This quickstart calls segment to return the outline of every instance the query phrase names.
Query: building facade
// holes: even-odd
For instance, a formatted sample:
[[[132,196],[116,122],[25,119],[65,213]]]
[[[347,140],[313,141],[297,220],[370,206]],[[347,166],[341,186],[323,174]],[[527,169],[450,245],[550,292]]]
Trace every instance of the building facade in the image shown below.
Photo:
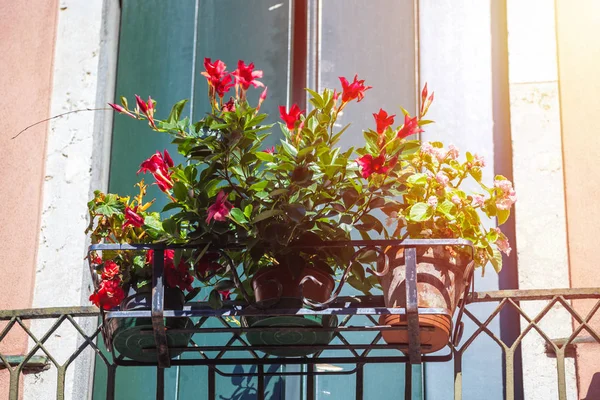
[[[415,110],[419,88],[426,82],[437,94],[430,118],[438,122],[423,134],[423,140],[440,140],[486,156],[490,178],[497,173],[513,179],[519,200],[506,228],[514,248],[500,276],[490,273],[476,279],[476,291],[600,287],[593,260],[597,234],[595,195],[600,189],[598,157],[600,140],[595,133],[594,115],[600,104],[593,91],[600,78],[593,72],[600,63],[600,45],[597,41],[599,6],[595,0],[488,0],[462,0],[445,3],[432,0],[389,0],[374,2],[355,0],[283,0],[279,1],[191,0],[177,2],[130,0],[58,0],[0,2],[0,82],[4,92],[0,104],[0,145],[8,167],[0,177],[0,252],[6,256],[0,267],[0,310],[88,305],[91,283],[85,260],[87,203],[95,189],[124,193],[131,191],[138,165],[150,154],[165,147],[168,140],[112,115],[106,104],[121,96],[150,95],[159,102],[159,118],[167,106],[182,98],[191,99],[190,117],[200,118],[207,106],[203,99],[205,84],[200,75],[203,57],[221,58],[231,66],[239,59],[255,62],[269,82],[269,97],[264,106],[270,115],[278,116],[277,107],[303,101],[302,87],[338,87],[337,77],[358,74],[375,88],[364,101],[350,109],[340,122],[368,126],[377,106],[396,111],[399,105]],[[503,373],[502,349],[489,338],[475,341],[467,353],[463,373],[464,399],[502,399],[507,380]],[[556,360],[547,355],[542,335],[526,335],[515,368],[514,384],[523,399],[556,399]],[[580,343],[566,365],[566,392],[571,399],[600,399],[599,343]],[[102,398],[101,367],[90,349],[75,360],[65,376],[65,399]],[[167,398],[196,398],[197,386],[205,384],[201,369],[172,368],[167,377]],[[154,375],[135,369],[117,375],[117,398],[149,398]],[[425,365],[423,382],[428,399],[447,399],[454,382],[447,364]],[[55,398],[57,373],[53,369],[23,377],[19,395],[27,399]],[[569,337],[575,325],[565,309],[555,305],[541,324],[551,340]],[[48,347],[66,360],[83,340],[72,327],[62,326],[48,341]],[[528,324],[525,318],[506,313],[495,319],[489,329],[503,337],[516,337]],[[0,341],[0,353],[23,355],[35,344],[22,330],[13,330]],[[317,383],[317,398],[352,398],[345,380],[324,378]],[[367,371],[366,399],[385,395],[379,381],[402,370],[379,366]],[[300,398],[301,381],[270,389],[272,398]],[[53,321],[33,320],[30,326],[32,333],[42,335]],[[0,369],[0,397],[8,398],[9,375]],[[575,309],[584,316],[595,304],[576,300]],[[533,318],[546,304],[531,303],[523,308]],[[222,381],[222,397],[232,396],[235,383]],[[357,133],[343,145],[354,146],[363,136]],[[483,305],[473,312],[488,316],[490,309]],[[81,324],[92,331],[96,322],[90,318]],[[591,326],[600,327],[599,318],[591,318]],[[32,124],[56,117],[21,131]]]

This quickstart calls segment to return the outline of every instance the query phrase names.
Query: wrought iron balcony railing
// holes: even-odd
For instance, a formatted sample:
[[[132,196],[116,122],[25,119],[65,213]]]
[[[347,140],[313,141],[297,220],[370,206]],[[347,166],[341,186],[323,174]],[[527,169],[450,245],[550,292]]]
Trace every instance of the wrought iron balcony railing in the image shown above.
[[[567,399],[566,359],[573,356],[573,346],[580,342],[600,342],[600,336],[590,323],[600,305],[600,288],[585,289],[511,290],[488,292],[477,292],[470,294],[464,312],[464,319],[467,327],[458,345],[449,344],[451,363],[454,373],[454,399],[461,399],[463,393],[469,393],[469,388],[462,378],[466,350],[483,337],[491,338],[501,349],[504,372],[504,397],[512,400],[520,390],[519,377],[515,375],[515,364],[518,360],[518,352],[525,348],[523,343],[530,335],[541,339],[548,357],[556,359],[556,398]],[[0,311],[0,347],[13,330],[30,337],[30,351],[22,355],[0,353],[0,373],[9,375],[8,399],[13,400],[19,399],[19,391],[23,389],[22,374],[48,374],[55,370],[56,378],[56,399],[63,399],[65,395],[65,378],[69,369],[83,352],[94,352],[98,362],[104,364],[108,372],[105,384],[108,399],[114,398],[116,369],[127,368],[135,363],[113,357],[98,344],[101,326],[85,331],[91,320],[97,321],[100,313],[94,306]],[[264,398],[264,378],[273,375],[303,374],[306,381],[306,399],[314,399],[315,375],[352,374],[356,377],[356,399],[365,398],[364,383],[364,365],[370,362],[405,363],[409,360],[402,351],[387,347],[387,355],[376,355],[380,345],[375,339],[363,345],[348,342],[343,335],[349,331],[361,331],[360,326],[351,323],[352,318],[359,319],[356,313],[349,314],[337,330],[338,338],[331,346],[345,354],[342,359],[326,355],[329,349],[306,358],[278,359],[264,356],[256,349],[249,349],[241,336],[243,329],[230,318],[231,310],[217,310],[210,315],[195,318],[198,335],[202,335],[202,325],[211,317],[222,326],[204,329],[217,335],[227,334],[234,338],[224,345],[192,349],[199,356],[191,360],[183,356],[171,362],[181,366],[202,364],[208,366],[208,384],[205,389],[208,399],[214,399],[217,392],[215,375],[231,375],[223,366],[239,363],[256,364],[251,373],[258,377],[257,398]],[[52,337],[66,325],[78,332],[80,339],[72,354],[62,356],[62,361],[52,353]],[[518,314],[521,321],[520,335],[507,339],[496,333],[492,325],[500,313],[509,311]],[[558,338],[545,331],[545,320],[556,317],[557,312],[562,313],[573,326],[568,337]],[[421,394],[420,382],[408,379],[405,396],[419,398]],[[291,364],[307,364],[296,372],[290,372],[280,368],[274,372],[266,365]],[[348,363],[348,359],[354,359],[353,368],[328,370],[320,367],[341,362]],[[162,397],[164,369],[157,368],[157,398]],[[40,320],[47,321],[45,332],[35,335],[31,326]],[[587,299],[586,315],[582,314],[572,302]],[[224,355],[232,351],[248,354],[243,361],[239,355],[232,359]],[[476,306],[482,303],[493,305],[485,308],[485,315]],[[366,308],[361,313],[370,314]],[[210,351],[218,353],[211,357]]]

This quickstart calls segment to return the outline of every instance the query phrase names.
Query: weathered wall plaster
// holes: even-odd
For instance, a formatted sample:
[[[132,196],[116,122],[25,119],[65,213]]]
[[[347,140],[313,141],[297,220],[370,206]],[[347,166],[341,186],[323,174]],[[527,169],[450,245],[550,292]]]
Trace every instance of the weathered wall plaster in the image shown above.
[[[561,136],[560,109],[558,86],[554,0],[535,0],[531,1],[507,0],[510,107],[514,183],[518,198],[515,209],[517,252],[520,289],[564,288],[569,287],[569,268],[568,264]],[[545,340],[532,329],[523,339],[522,350],[524,397],[535,400],[558,399],[556,360],[545,355]],[[568,337],[572,331],[568,313],[559,305],[555,305],[542,320],[541,329],[553,339]],[[576,399],[575,369],[573,359],[566,359],[567,394],[569,399]],[[522,308],[533,319],[548,303],[543,301],[522,303]],[[521,317],[521,329],[525,329],[529,323]]]
[[[83,233],[87,224],[87,204],[94,189],[106,189],[112,120],[112,111],[99,110],[74,113],[52,121],[49,127],[44,182],[44,191],[33,307],[89,305],[88,297],[92,287],[85,257],[87,242]],[[106,103],[113,100],[118,37],[119,5],[117,0],[85,2],[74,0],[61,0],[59,9],[51,109],[51,115],[89,108],[106,108]],[[89,387],[92,377],[92,351],[88,348],[68,370],[65,389],[65,399],[84,399],[90,395]],[[60,363],[65,361],[83,341],[72,326],[66,321],[48,341],[48,348]],[[54,397],[56,381],[54,369],[35,376],[26,376],[24,398],[37,400]],[[32,330],[38,335],[46,331],[53,321],[37,320],[32,325]],[[95,324],[94,320],[81,321],[89,333]]]
[[[2,259],[0,266],[0,309],[30,308],[35,274],[35,262],[38,237],[46,142],[47,124],[43,123],[31,128],[16,138],[12,139],[19,131],[36,122],[48,118],[52,80],[52,67],[57,8],[57,0],[43,2],[23,1],[17,5],[13,2],[0,2],[0,86],[2,93],[0,100],[0,147],[4,169],[0,175],[0,252]],[[0,349],[5,354],[17,355],[26,353],[27,338],[24,332],[17,327],[12,329],[10,334],[1,341]],[[8,371],[0,371],[0,398],[7,398],[9,381]],[[6,324],[0,323],[0,331]]]
[[[597,205],[600,194],[600,163],[600,138],[598,124],[600,77],[598,73],[600,66],[600,43],[597,38],[600,33],[600,3],[596,0],[582,0],[576,1],[556,0],[559,71],[559,82],[561,109],[568,241],[569,245],[570,278],[572,287],[600,287],[600,279],[596,259],[600,234],[600,210]],[[580,399],[600,399],[600,343],[577,345],[577,374]],[[596,301],[575,301],[576,310],[585,318]],[[597,311],[589,324],[600,333],[600,316]],[[584,330],[581,336],[590,336]]]

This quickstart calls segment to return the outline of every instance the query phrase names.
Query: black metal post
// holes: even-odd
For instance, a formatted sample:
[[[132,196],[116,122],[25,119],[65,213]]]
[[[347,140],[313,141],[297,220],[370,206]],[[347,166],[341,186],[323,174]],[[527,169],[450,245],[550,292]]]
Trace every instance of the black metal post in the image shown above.
[[[107,390],[106,399],[109,400],[114,400],[115,398],[115,385],[116,371],[117,365],[111,364],[112,365],[107,365],[108,370],[107,373]]]
[[[164,249],[157,249],[154,251],[152,285],[152,322],[153,330],[157,351],[158,365],[162,368],[170,367],[170,358],[164,322],[164,284],[163,280],[164,274]]]
[[[356,400],[362,400],[363,398],[364,384],[364,366],[365,365],[361,364],[357,366],[356,375],[356,397],[355,395]]]
[[[257,377],[258,381],[257,388],[257,400],[264,400],[265,396],[265,387],[264,370],[264,366],[260,365],[257,368],[258,375]]]
[[[164,400],[164,368],[158,367],[157,368],[157,373],[156,394],[156,400]]]
[[[418,304],[417,290],[416,253],[416,247],[406,247],[404,253],[405,253],[406,283],[406,307],[409,343],[409,358],[411,364],[421,364],[421,359],[420,332],[419,327]]]
[[[307,394],[306,399],[309,400],[314,400],[315,398],[315,384],[314,365],[310,364],[306,366],[307,370],[307,376],[306,380],[307,384],[306,383],[307,389]]]
[[[215,378],[216,377],[215,372],[214,366],[208,366],[208,399],[210,400],[214,400],[216,399]]]

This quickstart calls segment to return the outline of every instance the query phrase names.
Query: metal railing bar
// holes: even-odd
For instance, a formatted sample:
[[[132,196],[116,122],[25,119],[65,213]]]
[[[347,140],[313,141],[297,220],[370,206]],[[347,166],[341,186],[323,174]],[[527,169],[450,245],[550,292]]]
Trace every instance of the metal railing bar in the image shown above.
[[[15,317],[19,317],[23,320],[53,318],[57,318],[68,314],[77,317],[96,317],[100,315],[100,311],[97,307],[91,306],[87,307],[77,306],[72,307],[63,307],[41,308],[28,309],[6,310],[0,310],[0,320],[9,320]]]
[[[566,299],[581,299],[600,298],[600,288],[565,288],[563,289],[538,289],[516,290],[505,290],[481,292],[472,292],[468,299],[468,303],[489,302],[502,300],[507,298],[511,298],[515,301],[540,300],[550,300],[558,296],[562,296]]]

